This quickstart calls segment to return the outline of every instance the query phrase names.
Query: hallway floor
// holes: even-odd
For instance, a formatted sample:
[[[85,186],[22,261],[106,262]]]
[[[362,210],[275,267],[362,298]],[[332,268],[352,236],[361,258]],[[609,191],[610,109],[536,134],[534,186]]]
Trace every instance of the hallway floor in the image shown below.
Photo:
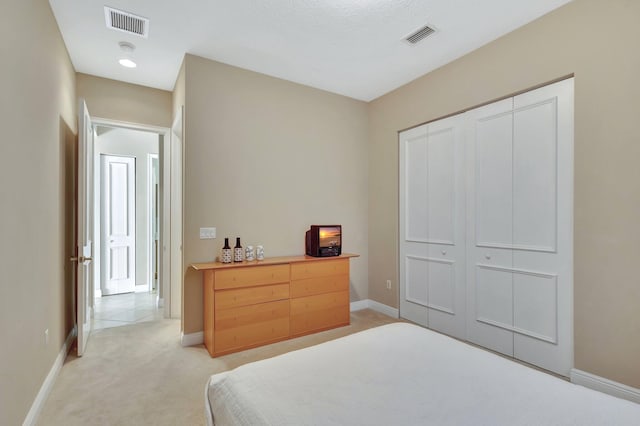
[[[149,321],[159,320],[163,318],[163,309],[156,307],[157,293],[141,292],[143,293],[128,293],[115,295],[105,296],[95,299],[93,325],[92,330],[98,330],[108,328],[116,327]]]

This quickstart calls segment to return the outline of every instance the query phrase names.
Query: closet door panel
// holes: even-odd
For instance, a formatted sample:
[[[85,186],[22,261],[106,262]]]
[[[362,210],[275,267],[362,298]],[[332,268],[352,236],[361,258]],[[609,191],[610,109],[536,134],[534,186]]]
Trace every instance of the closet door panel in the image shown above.
[[[510,271],[512,266],[512,100],[511,98],[470,111],[467,115],[467,125],[468,173],[470,177],[467,182],[467,251],[467,333],[469,341],[508,355],[513,356],[513,344],[512,277]]]
[[[510,247],[512,243],[512,119],[511,111],[512,100],[506,100],[479,109],[473,114],[474,142],[475,156],[474,160],[475,178],[475,193],[476,223],[475,232],[477,245],[489,247]]]
[[[470,315],[475,315],[469,321],[468,340],[472,342],[509,356],[513,356],[513,342],[512,321],[513,315],[511,307],[512,287],[512,279],[510,273],[500,269],[482,266],[476,266],[474,276],[474,282],[477,291],[475,300],[468,302],[473,305]]]
[[[567,376],[573,364],[573,313],[572,309],[573,289],[573,210],[573,79],[568,79],[516,96],[514,100],[514,242],[513,262],[514,269],[525,272],[514,275],[514,357]]]
[[[456,311],[455,301],[456,295],[455,270],[455,262],[446,260],[429,259],[428,284],[428,307],[438,311],[453,315]]]
[[[406,300],[426,307],[428,303],[429,261],[427,258],[414,256],[407,256],[406,261]]]
[[[429,234],[428,255],[429,278],[428,283],[428,327],[461,339],[466,338],[465,262],[466,256],[465,215],[465,161],[464,128],[462,124],[462,114],[433,122],[427,125],[429,182],[428,191],[429,208],[428,213]]]
[[[427,161],[427,126],[423,125],[400,133],[399,138],[399,206],[400,213],[399,272],[400,313],[403,318],[424,326],[428,325],[426,302],[427,304],[427,265],[425,260],[428,256],[428,246],[426,242],[428,238],[427,210],[428,172],[426,167]]]
[[[513,297],[512,286],[512,273],[506,269],[487,266],[478,266],[476,270],[476,285],[477,289],[476,302],[476,320],[483,323],[512,330],[513,318],[512,301]]]
[[[465,338],[466,305],[465,270],[466,243],[465,238],[465,157],[463,129],[460,124],[460,116],[454,116],[400,133],[400,188],[400,315],[404,318],[459,338]]]
[[[443,129],[428,133],[428,150],[427,161],[428,183],[427,199],[428,211],[427,219],[429,242],[436,243],[454,245],[455,201],[455,180],[456,168],[454,130],[451,126]]]
[[[428,146],[426,132],[426,128],[424,133],[420,131],[414,136],[407,139],[402,143],[405,145],[405,163],[406,219],[406,240],[411,241],[426,242],[429,238],[427,218],[427,213],[429,204],[427,196],[428,192],[428,179],[427,158]]]
[[[557,344],[557,281],[555,275],[521,271],[516,271],[513,277],[513,293],[514,329],[519,333],[545,341],[552,344]]]
[[[516,109],[514,113],[513,138],[513,243],[515,248],[553,252],[556,248],[557,176],[557,147],[556,100],[552,98]]]

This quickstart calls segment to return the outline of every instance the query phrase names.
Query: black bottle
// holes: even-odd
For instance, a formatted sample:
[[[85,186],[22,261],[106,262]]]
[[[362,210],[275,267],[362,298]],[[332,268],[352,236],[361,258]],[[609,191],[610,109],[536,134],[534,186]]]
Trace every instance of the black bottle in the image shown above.
[[[242,247],[240,241],[240,237],[236,237],[236,244],[234,248],[234,262],[242,262],[244,257],[244,255]]]
[[[231,263],[233,257],[231,248],[229,244],[229,238],[225,238],[225,242],[224,246],[222,250],[221,262],[224,263]]]

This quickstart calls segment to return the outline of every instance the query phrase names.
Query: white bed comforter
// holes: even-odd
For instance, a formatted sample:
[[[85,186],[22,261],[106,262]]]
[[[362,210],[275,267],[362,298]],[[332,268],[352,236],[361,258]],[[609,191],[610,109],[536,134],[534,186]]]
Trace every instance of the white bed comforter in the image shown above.
[[[319,345],[239,367],[232,371],[212,376],[207,386],[206,397],[208,423],[215,421],[216,426],[233,425],[549,425],[640,425],[640,405],[575,385],[423,328],[405,323],[396,323],[365,331]]]

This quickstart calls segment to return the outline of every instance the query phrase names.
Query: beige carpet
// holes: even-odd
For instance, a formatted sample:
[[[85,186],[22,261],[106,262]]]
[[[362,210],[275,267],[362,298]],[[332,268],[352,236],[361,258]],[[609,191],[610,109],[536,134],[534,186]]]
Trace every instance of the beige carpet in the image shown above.
[[[67,358],[37,422],[42,425],[204,425],[204,388],[209,376],[244,364],[320,343],[369,328],[393,322],[397,320],[368,309],[351,313],[351,326],[340,328],[216,358],[211,358],[203,345],[184,348],[179,343],[180,320],[162,320],[99,330],[91,334],[85,355],[80,358],[75,356],[75,349]]]

